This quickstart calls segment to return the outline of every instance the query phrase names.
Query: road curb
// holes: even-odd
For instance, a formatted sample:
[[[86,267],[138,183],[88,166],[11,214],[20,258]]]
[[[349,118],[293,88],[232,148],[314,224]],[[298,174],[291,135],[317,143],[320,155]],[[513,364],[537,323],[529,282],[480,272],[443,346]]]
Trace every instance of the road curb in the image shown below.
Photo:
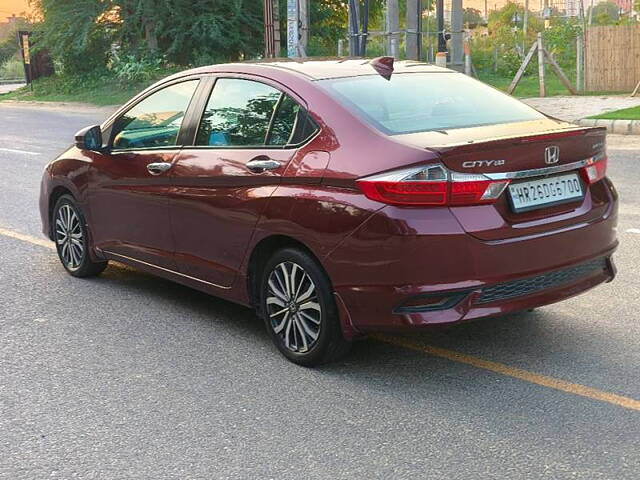
[[[640,120],[623,120],[597,119],[586,118],[578,120],[578,124],[582,126],[589,126],[606,127],[608,133],[627,135],[640,135]]]

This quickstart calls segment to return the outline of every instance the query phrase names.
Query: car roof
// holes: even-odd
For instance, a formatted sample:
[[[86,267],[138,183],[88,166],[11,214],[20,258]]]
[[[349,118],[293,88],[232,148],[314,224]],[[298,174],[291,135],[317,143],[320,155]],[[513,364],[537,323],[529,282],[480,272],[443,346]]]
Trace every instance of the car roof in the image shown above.
[[[316,80],[349,77],[376,74],[371,64],[371,59],[348,59],[311,59],[307,60],[297,59],[278,59],[226,64],[212,65],[185,72],[183,74],[193,73],[238,72],[244,72],[248,73],[268,70],[284,72],[298,73],[312,80]],[[394,73],[413,73],[422,72],[445,73],[454,71],[418,61],[395,61],[394,66]]]

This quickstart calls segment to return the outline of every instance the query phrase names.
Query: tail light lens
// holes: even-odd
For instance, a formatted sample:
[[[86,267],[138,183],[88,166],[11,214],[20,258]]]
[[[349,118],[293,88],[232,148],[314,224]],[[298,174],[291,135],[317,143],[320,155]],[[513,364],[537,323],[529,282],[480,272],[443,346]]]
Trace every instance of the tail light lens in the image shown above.
[[[451,206],[474,205],[492,203],[499,198],[508,184],[510,180],[493,180],[481,174],[468,174],[450,171],[440,164],[401,170],[362,179],[357,181],[358,186],[368,198],[384,203],[398,205],[435,206]]]
[[[606,175],[607,163],[608,159],[605,153],[589,159],[588,164],[582,170],[584,180],[589,184],[595,183],[603,179]]]

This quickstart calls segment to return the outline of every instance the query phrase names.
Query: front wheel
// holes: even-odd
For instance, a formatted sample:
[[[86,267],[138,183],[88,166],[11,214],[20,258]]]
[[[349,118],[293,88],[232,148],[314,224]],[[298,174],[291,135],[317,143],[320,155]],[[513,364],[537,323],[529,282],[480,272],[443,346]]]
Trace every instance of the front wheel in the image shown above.
[[[261,285],[261,311],[268,331],[273,341],[282,354],[294,363],[310,367],[336,360],[348,351],[350,344],[343,335],[330,282],[323,270],[311,256],[301,250],[286,248],[275,253],[269,260],[263,270]]]
[[[68,195],[63,195],[58,200],[54,208],[52,217],[54,237],[59,258],[67,272],[76,277],[86,277],[98,275],[106,268],[108,262],[93,262],[89,254],[88,233],[84,216],[73,198]]]

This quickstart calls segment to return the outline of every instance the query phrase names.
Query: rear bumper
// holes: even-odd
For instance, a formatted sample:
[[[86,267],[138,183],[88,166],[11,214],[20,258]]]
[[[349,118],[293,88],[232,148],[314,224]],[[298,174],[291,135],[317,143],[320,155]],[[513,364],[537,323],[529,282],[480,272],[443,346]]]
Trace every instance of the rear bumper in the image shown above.
[[[521,311],[558,302],[582,293],[602,283],[612,281],[615,276],[615,269],[611,257],[600,257],[589,262],[534,277],[471,289],[439,292],[433,293],[449,295],[455,300],[455,304],[446,308],[426,311],[401,311],[397,304],[391,307],[400,298],[404,300],[412,297],[405,291],[400,292],[398,288],[378,287],[360,288],[356,294],[348,289],[341,289],[338,293],[348,307],[352,325],[357,332],[382,331],[400,331],[433,327]],[[580,276],[561,280],[559,283],[524,292],[488,300],[487,293],[501,288],[508,291],[512,286],[525,281],[536,283],[539,279],[572,270],[580,270]],[[592,267],[582,270],[586,266]]]
[[[403,223],[398,224],[398,212],[380,212],[326,259],[326,267],[334,283],[335,289],[347,312],[350,327],[357,332],[410,330],[454,323],[528,309],[557,302],[584,292],[615,277],[615,268],[611,257],[617,246],[615,231],[617,220],[615,200],[606,215],[594,222],[578,225],[537,236],[489,242],[479,240],[462,231],[457,223],[450,220],[445,209],[430,212],[429,219],[416,217],[418,210],[405,210]],[[437,309],[402,309],[409,299],[414,307],[416,296],[445,298]]]

